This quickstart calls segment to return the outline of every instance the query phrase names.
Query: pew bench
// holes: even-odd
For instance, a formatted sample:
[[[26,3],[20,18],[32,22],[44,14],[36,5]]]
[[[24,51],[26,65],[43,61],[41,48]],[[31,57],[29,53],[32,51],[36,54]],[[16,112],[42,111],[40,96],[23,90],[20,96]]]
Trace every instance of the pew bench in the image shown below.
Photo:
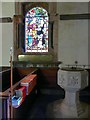
[[[0,111],[2,111],[2,116],[3,120],[5,117],[5,119],[9,118],[9,101],[8,103],[10,88],[10,69],[6,69],[8,70],[1,71],[0,74],[0,84],[2,84],[2,89],[0,91],[0,101],[2,101],[2,106]],[[21,82],[25,79],[23,78],[28,78],[26,77],[31,75],[32,76],[33,74],[37,74],[37,69],[35,68],[30,68],[32,69],[28,68],[23,69],[25,68],[13,68],[13,94],[15,94],[15,90],[20,87],[21,87]],[[27,112],[26,106],[28,106],[28,104],[25,104],[27,103],[23,101],[22,105],[17,109],[15,108],[13,108],[14,118],[19,118],[17,117],[22,116],[22,114]],[[35,81],[34,84],[31,86],[33,86],[30,90],[29,94],[30,94],[32,95],[27,95],[29,96],[24,99],[28,99],[24,101],[26,101],[29,99],[33,101],[34,96],[35,98],[36,83]],[[31,99],[29,98],[31,96],[32,97]],[[22,111],[20,114],[19,111]]]

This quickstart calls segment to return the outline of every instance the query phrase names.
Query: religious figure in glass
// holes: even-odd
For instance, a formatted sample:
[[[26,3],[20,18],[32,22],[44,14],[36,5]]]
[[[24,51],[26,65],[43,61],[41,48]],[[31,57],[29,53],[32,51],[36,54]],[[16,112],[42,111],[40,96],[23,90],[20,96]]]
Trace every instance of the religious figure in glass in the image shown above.
[[[35,7],[33,8],[27,12],[26,16],[25,17],[25,52],[48,52],[48,14],[46,10],[44,8],[40,7]]]

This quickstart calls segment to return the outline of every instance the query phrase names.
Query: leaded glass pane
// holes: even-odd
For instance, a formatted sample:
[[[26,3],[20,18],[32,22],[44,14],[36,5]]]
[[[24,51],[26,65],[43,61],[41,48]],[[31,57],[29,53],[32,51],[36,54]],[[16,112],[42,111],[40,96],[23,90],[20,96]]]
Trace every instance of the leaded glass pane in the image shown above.
[[[40,7],[36,7],[27,12],[26,16],[25,17],[25,52],[48,52],[48,14],[46,10]]]

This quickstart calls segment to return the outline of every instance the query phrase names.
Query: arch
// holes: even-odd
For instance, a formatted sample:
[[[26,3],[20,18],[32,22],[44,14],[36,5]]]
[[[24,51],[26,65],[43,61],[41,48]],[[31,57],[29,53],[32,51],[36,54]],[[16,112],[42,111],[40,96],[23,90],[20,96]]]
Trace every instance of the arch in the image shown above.
[[[48,52],[48,13],[44,8],[40,7],[35,7],[31,9],[27,12],[27,13],[25,17],[25,52]]]

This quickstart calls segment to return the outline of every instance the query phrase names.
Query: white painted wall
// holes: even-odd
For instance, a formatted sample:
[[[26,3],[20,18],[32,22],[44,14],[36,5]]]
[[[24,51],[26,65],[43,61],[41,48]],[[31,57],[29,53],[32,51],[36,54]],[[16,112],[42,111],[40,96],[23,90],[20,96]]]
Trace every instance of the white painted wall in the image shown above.
[[[88,20],[76,20],[64,21],[59,20],[59,31],[58,48],[58,60],[63,61],[64,64],[75,64],[73,63],[77,60],[79,63],[80,64],[88,64]],[[0,60],[0,65],[7,66],[9,65],[10,55],[9,50],[10,52],[10,47],[13,46],[13,24],[11,23],[3,23],[2,26],[2,33],[0,31],[0,35],[1,33],[2,35],[2,44],[0,40],[0,42],[2,46],[2,53],[0,49],[0,55],[2,56],[2,60]],[[59,2],[57,5],[57,13],[59,14],[63,14],[86,13],[88,12],[88,3],[82,2],[81,3],[77,2],[73,3],[75,2],[69,3],[71,2]],[[13,17],[13,16],[15,13],[15,9],[14,2],[2,2],[2,10],[2,17]],[[0,26],[1,28],[1,23]]]
[[[0,60],[0,66],[2,66],[2,24],[0,22],[0,57],[1,55]],[[0,1],[0,19],[2,16],[2,3]]]
[[[74,64],[75,61],[78,61],[78,65],[79,64],[83,65],[84,64],[88,65],[88,20],[59,20],[59,31],[58,48],[58,60],[62,61],[64,65],[65,64]],[[73,3],[75,2],[69,3],[71,2],[63,3],[60,2],[56,5],[58,5],[57,10],[58,14],[77,14],[88,13],[88,3],[82,2],[81,3],[79,2]]]
[[[13,47],[13,23],[2,23],[2,66],[9,66],[10,65],[9,60],[10,62],[10,47]],[[2,2],[2,17],[9,17],[13,18],[13,16],[15,13],[15,5],[14,7],[15,3],[13,2]]]
[[[0,67],[2,64],[2,24],[0,22]],[[0,99],[0,120],[2,119],[2,99]],[[2,7],[1,9],[2,3],[0,1],[0,19],[2,15]],[[2,88],[2,80],[1,82],[2,76],[0,74],[0,91]]]

